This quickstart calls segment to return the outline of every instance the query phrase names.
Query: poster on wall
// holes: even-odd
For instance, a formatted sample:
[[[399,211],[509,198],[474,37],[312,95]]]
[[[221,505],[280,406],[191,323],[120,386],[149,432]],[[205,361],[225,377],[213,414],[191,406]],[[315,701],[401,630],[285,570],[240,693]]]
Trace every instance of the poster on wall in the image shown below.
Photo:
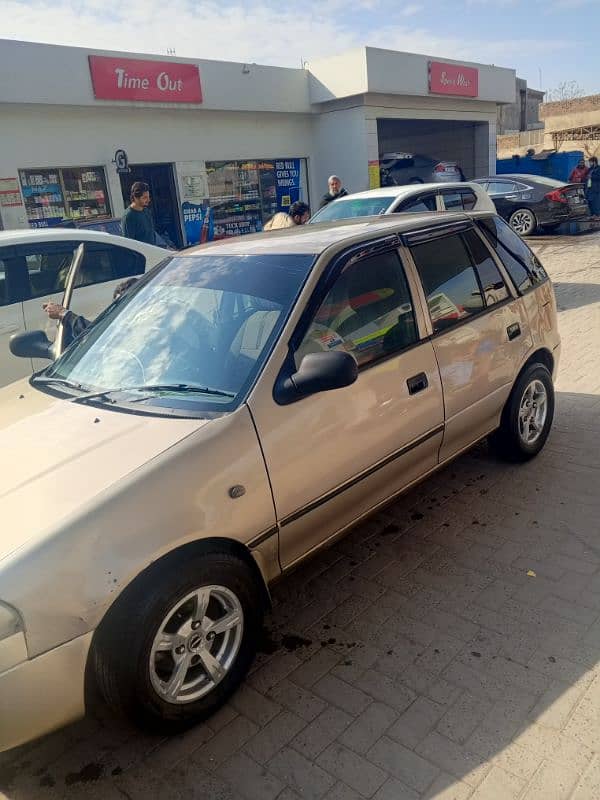
[[[283,211],[287,211],[292,204],[300,199],[300,159],[290,159],[290,160],[275,161],[277,202],[278,210]]]
[[[203,243],[214,240],[214,219],[211,208],[206,203],[201,205],[187,201],[182,202],[182,209],[185,239],[188,245]]]
[[[16,177],[12,178],[0,178],[0,207],[6,208],[22,206],[22,201],[18,183],[18,179]]]
[[[380,166],[378,160],[371,160],[368,162],[369,184],[370,189],[380,188],[381,183],[380,178]]]

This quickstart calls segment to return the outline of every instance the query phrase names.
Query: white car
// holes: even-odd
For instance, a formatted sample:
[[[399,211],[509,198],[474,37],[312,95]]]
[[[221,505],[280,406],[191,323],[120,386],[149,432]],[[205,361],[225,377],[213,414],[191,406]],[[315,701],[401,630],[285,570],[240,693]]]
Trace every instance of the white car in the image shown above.
[[[141,274],[161,261],[170,253],[165,249],[107,233],[74,229],[0,230],[0,387],[25,376],[44,364],[16,358],[9,353],[9,339],[13,334],[27,330],[45,329],[48,337],[53,341],[56,331],[56,323],[48,319],[41,306],[47,302],[61,302],[67,273],[75,251],[82,242],[85,248],[79,283],[73,294],[72,309],[91,320],[111,302],[115,286],[125,278]]]
[[[352,194],[331,202],[315,214],[309,222],[314,223],[348,218],[407,212],[464,211],[481,211],[495,213],[494,203],[482,186],[469,182],[436,183],[386,187]]]

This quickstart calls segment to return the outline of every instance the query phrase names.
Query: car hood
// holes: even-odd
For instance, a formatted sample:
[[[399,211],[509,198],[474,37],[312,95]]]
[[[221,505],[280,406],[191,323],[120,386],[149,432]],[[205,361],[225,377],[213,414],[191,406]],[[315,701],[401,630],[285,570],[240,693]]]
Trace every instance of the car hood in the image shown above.
[[[204,420],[175,419],[123,413],[94,406],[78,404],[54,397],[33,388],[24,380],[0,389],[0,514],[2,522],[0,537],[0,560],[32,539],[37,539],[66,519],[72,517],[98,494],[208,423]]]

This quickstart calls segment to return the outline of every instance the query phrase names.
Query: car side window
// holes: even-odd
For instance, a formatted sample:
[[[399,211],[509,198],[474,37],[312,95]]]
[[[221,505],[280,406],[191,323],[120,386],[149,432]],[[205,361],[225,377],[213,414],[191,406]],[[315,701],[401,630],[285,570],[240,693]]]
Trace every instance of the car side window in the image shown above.
[[[492,217],[478,220],[479,224],[486,236],[505,266],[518,291],[522,292],[545,281],[548,276],[540,262],[524,241],[500,217]]]
[[[41,297],[64,290],[64,281],[73,258],[74,251],[78,245],[75,241],[62,243],[55,245],[26,245],[14,247],[17,256],[25,260],[30,286],[30,294],[32,298]]]
[[[474,230],[465,232],[464,237],[466,242],[478,275],[487,308],[509,298],[509,293],[501,274],[491,254],[484,243]]]
[[[415,343],[418,337],[413,305],[405,274],[398,255],[395,251],[380,254],[350,263],[345,267],[321,303],[295,355],[297,368],[305,354],[332,350],[344,350],[352,354],[361,367]]]
[[[516,187],[514,183],[506,181],[489,181],[487,189],[488,193],[492,196],[497,195],[504,195],[509,194],[515,191]]]
[[[86,253],[82,267],[88,266],[88,277],[92,279],[89,283],[94,283],[116,279],[122,279],[132,276],[143,274],[145,270],[146,260],[142,254],[131,249],[114,245],[88,246],[86,243]]]
[[[442,332],[467,318],[484,310],[484,302],[475,271],[464,241],[459,235],[451,235],[413,246],[411,250],[426,296],[434,333]]]
[[[395,211],[404,213],[409,212],[437,212],[436,195],[432,193],[413,198],[402,203]]]
[[[473,191],[469,189],[459,189],[455,190],[442,191],[442,196],[446,210],[451,211],[460,211],[464,210],[469,211],[475,207],[476,203],[476,197]]]

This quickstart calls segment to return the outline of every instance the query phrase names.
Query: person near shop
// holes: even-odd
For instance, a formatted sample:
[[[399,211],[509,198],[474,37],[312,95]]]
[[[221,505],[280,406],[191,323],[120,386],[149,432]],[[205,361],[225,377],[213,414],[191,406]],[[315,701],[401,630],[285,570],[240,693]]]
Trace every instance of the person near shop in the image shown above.
[[[329,191],[323,196],[320,206],[321,209],[331,202],[335,200],[348,195],[348,191],[344,188],[341,179],[336,175],[331,175],[328,180],[328,187]]]
[[[61,321],[65,327],[66,342],[69,343],[79,336],[91,325],[91,321],[81,315],[78,315],[59,304],[50,302],[43,304],[42,308],[47,314],[49,319]],[[113,302],[117,301],[132,286],[140,279],[132,277],[123,281],[116,286],[113,295]]]
[[[588,176],[589,170],[585,163],[585,159],[581,159],[576,166],[571,172],[568,179],[569,183],[580,183],[585,185]]]
[[[121,222],[122,232],[125,237],[150,244],[156,244],[157,240],[153,219],[149,206],[151,201],[148,183],[137,181],[131,186],[130,195],[131,201],[122,218]]]
[[[591,157],[589,160],[589,171],[587,179],[588,190],[587,193],[587,198],[592,218],[596,219],[600,219],[600,168],[597,157]]]
[[[302,225],[306,223],[310,217],[310,209],[308,205],[301,201],[297,201],[289,207],[288,212],[278,212],[269,220],[265,224],[263,230],[268,231],[279,229],[290,228],[298,225]]]

